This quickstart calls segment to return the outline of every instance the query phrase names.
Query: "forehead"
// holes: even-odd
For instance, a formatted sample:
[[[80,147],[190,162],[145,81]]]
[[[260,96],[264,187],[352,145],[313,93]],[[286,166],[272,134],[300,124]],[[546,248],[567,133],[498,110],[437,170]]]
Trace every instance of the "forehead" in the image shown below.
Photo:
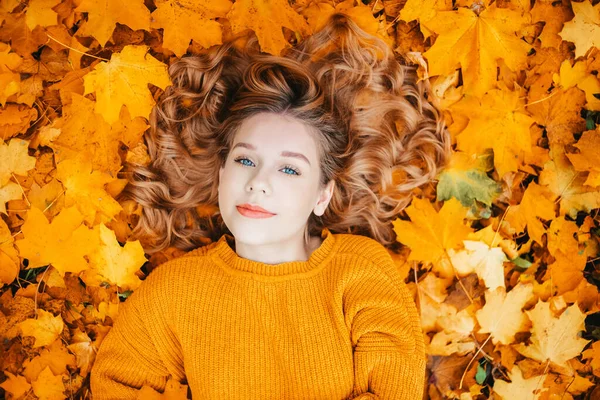
[[[240,142],[244,142],[252,144],[256,146],[258,152],[271,152],[279,154],[282,151],[294,151],[301,152],[311,159],[315,159],[317,154],[315,142],[308,128],[301,122],[291,117],[284,117],[276,114],[268,113],[263,113],[252,116],[244,121],[234,139],[233,146]]]

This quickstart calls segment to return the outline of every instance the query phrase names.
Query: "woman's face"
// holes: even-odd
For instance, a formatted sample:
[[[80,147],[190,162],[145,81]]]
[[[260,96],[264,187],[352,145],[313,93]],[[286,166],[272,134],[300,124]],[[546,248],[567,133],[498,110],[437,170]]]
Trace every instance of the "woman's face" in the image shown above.
[[[218,202],[222,218],[237,241],[249,245],[259,245],[294,242],[299,238],[303,239],[305,226],[312,211],[321,216],[330,200],[333,187],[333,180],[324,190],[319,190],[320,169],[318,152],[316,144],[304,125],[295,119],[270,113],[262,113],[245,120],[236,136],[224,166],[220,169]],[[276,215],[267,218],[255,218],[242,214],[237,206],[247,204],[261,207]]]

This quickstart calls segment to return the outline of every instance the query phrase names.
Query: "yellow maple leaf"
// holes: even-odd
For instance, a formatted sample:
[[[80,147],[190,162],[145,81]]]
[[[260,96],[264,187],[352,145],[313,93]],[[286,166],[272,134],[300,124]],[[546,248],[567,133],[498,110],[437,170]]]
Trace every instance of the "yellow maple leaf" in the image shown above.
[[[502,249],[495,247],[491,248],[487,244],[480,241],[464,240],[463,242],[465,249],[461,250],[448,249],[448,254],[456,271],[459,276],[463,277],[472,273],[476,273],[488,289],[493,290],[498,287],[505,287],[504,276],[504,267],[503,263],[508,260]]]
[[[14,375],[5,369],[3,372],[8,378],[3,382],[0,385],[6,392],[11,394],[13,398],[17,399],[22,397],[24,395],[30,390],[31,386],[27,381],[25,377],[18,375]]]
[[[433,34],[432,30],[428,28],[428,21],[435,17],[438,11],[451,11],[453,7],[452,1],[447,0],[407,0],[399,15],[400,19],[407,22],[418,20],[420,29],[425,39],[426,39]]]
[[[148,53],[148,46],[136,46],[128,45],[119,53],[114,53],[110,61],[97,64],[93,71],[84,76],[84,84],[85,88],[84,95],[95,92],[96,96],[96,102],[95,111],[103,116],[110,125],[119,119],[122,106],[126,105],[132,118],[138,116],[148,118],[151,110],[155,103],[148,87],[148,82],[164,90],[171,83],[165,64],[159,61]]]
[[[76,366],[76,360],[74,355],[70,353],[60,340],[56,340],[46,348],[41,351],[39,355],[29,360],[25,360],[23,364],[24,369],[22,373],[27,379],[30,382],[37,380],[41,372],[48,366],[54,375],[68,374],[68,367],[72,368]]]
[[[31,383],[35,394],[39,399],[54,400],[65,399],[64,391],[65,389],[62,379],[63,375],[54,376],[49,367],[46,367],[40,374],[37,380]]]
[[[540,398],[542,393],[549,390],[549,388],[544,388],[540,383],[544,376],[533,376],[525,380],[519,365],[514,364],[508,376],[511,381],[510,383],[500,379],[494,380],[493,390],[504,399],[508,400],[513,399],[532,400],[536,400]]]
[[[481,309],[476,312],[476,317],[480,326],[479,333],[490,333],[494,344],[500,343],[509,345],[514,342],[516,333],[528,330],[529,326],[527,316],[522,312],[522,308],[534,297],[532,284],[525,284],[519,283],[511,290],[507,292],[504,287],[498,287],[493,290],[487,290],[485,293],[485,304]]]
[[[530,132],[530,127],[535,121],[524,110],[525,103],[521,91],[510,91],[504,87],[500,89],[492,89],[483,96],[480,102],[476,99],[466,97],[451,106],[450,110],[456,113],[461,113],[469,118],[468,126],[457,135],[457,148],[469,154],[482,154],[486,148],[492,148],[494,152],[494,165],[500,177],[511,171],[517,171],[519,166],[523,164],[525,155],[530,154],[532,146]]]
[[[99,222],[108,222],[123,209],[121,206],[105,189],[106,184],[114,181],[115,179],[106,174],[99,171],[92,171],[92,162],[80,156],[75,159],[71,159],[65,160],[57,165],[57,179],[61,181],[65,188],[65,206],[68,207],[75,205],[84,218],[88,225],[93,225]]]
[[[514,71],[518,71],[524,65],[531,46],[522,40],[515,34],[527,21],[521,13],[512,10],[498,8],[493,4],[478,15],[470,9],[460,8],[454,11],[438,11],[435,17],[428,21],[427,27],[439,35],[432,47],[423,54],[428,61],[430,75],[451,75],[458,66],[463,68],[464,93],[480,97],[489,90],[495,87],[497,72],[497,59],[502,58],[506,65]]]
[[[572,66],[570,60],[565,60],[561,63],[559,73],[555,73],[552,75],[553,79],[553,82],[565,90],[577,85],[581,81],[588,75],[586,71],[586,64],[582,61],[576,62]]]
[[[47,144],[54,150],[56,164],[66,159],[74,158],[78,155],[84,155],[94,165],[94,169],[107,173],[115,178],[123,165],[119,153],[122,141],[138,141],[141,137],[141,133],[149,126],[140,117],[123,123],[119,121],[111,125],[106,122],[103,117],[95,112],[94,108],[96,103],[76,93],[71,93],[72,103],[63,108],[63,117],[56,120],[54,126],[60,129],[60,135]],[[129,125],[136,126],[135,131],[139,134],[129,133],[132,139],[126,140],[125,135]]]
[[[24,176],[26,176],[28,171],[34,168],[36,163],[36,158],[28,155],[28,151],[29,141],[14,138],[7,143],[0,141],[0,187],[1,187],[7,184],[13,174]]]
[[[540,174],[539,179],[540,184],[546,185],[555,195],[560,197],[560,215],[569,215],[572,219],[576,219],[578,211],[583,211],[589,214],[593,209],[600,208],[600,191],[592,187],[586,186],[587,174],[576,171],[569,161],[565,153],[564,147],[560,145],[555,145],[550,147],[553,155],[552,160],[544,164],[544,168]]]
[[[92,36],[96,38],[101,46],[105,46],[107,41],[111,38],[112,33],[117,23],[124,24],[134,30],[142,29],[150,32],[150,12],[145,5],[143,0],[130,0],[125,3],[120,0],[82,0],[74,11],[77,12],[85,12],[89,15],[87,21],[84,21],[75,34],[75,36]]]
[[[3,107],[6,106],[7,99],[12,95],[20,92],[20,74],[16,72],[23,61],[22,57],[16,53],[11,51],[11,46],[6,43],[0,42],[0,103]],[[4,140],[11,136],[5,134],[0,129],[0,138]],[[0,22],[2,19],[0,16]]]
[[[410,206],[406,208],[406,212],[410,218],[411,222],[398,219],[392,222],[397,236],[397,240],[411,248],[411,252],[406,261],[417,260],[435,262],[445,254],[448,249],[461,245],[463,240],[473,230],[463,223],[467,211],[456,198],[452,198],[445,202],[440,211],[436,212],[429,200],[414,197]]]
[[[144,251],[139,241],[127,242],[123,248],[117,240],[115,233],[103,224],[93,227],[99,231],[101,243],[89,257],[92,270],[87,270],[82,273],[82,279],[89,285],[100,285],[103,281],[107,281],[112,284],[116,284],[124,290],[135,290],[142,282],[135,273],[139,270],[146,261]]]
[[[19,184],[13,182],[9,182],[0,188],[0,213],[7,215],[6,202],[13,200],[18,200],[22,199],[23,195],[23,191]]]
[[[600,130],[593,130],[585,131],[577,142],[573,146],[579,149],[579,153],[566,153],[566,155],[576,171],[590,171],[583,185],[594,187],[600,186]]]
[[[431,298],[441,304],[448,295],[447,290],[448,286],[453,282],[453,278],[446,279],[438,277],[434,274],[426,274],[424,278],[418,282],[419,290],[427,294]]]
[[[532,334],[530,339],[531,344],[527,345],[520,343],[514,345],[515,349],[523,355],[543,363],[552,362],[561,367],[568,368],[566,362],[580,354],[583,349],[590,341],[584,339],[579,336],[580,331],[585,330],[584,320],[586,316],[581,311],[577,303],[566,308],[557,319],[550,309],[550,303],[539,300],[534,308],[525,312],[529,317],[533,325],[531,330]]]
[[[240,0],[235,2],[227,15],[233,33],[236,34],[248,29],[252,29],[255,33],[262,51],[270,54],[279,56],[284,48],[289,46],[282,32],[282,27],[285,27],[305,37],[313,33],[312,32],[306,20],[293,9],[286,0]]]
[[[311,2],[308,6],[301,11],[302,15],[306,18],[309,25],[312,31],[315,32],[323,28],[329,19],[332,14],[336,11],[335,7],[330,4],[321,2]]]
[[[576,248],[564,253],[559,250],[555,251],[553,255],[555,260],[549,264],[543,277],[543,281],[549,281],[551,286],[552,294],[561,295],[576,288],[580,281],[584,280],[583,271],[587,262],[587,257],[585,253]]]
[[[585,93],[577,88],[572,87],[566,90],[559,88],[554,88],[549,95],[548,93],[552,84],[553,86],[552,77],[548,74],[539,78],[530,86],[527,110],[535,120],[537,124],[544,126],[546,130],[548,138],[551,144],[559,143],[564,144],[572,143],[573,139],[573,132],[578,132],[584,130],[586,125],[585,119],[581,115],[581,110],[586,102],[585,97]]]
[[[596,111],[600,110],[600,100],[593,95],[600,92],[600,82],[597,77],[588,70],[587,62],[583,61],[576,62],[572,67],[570,60],[564,60],[561,64],[559,72],[552,75],[553,82],[565,90],[575,86],[584,91],[586,100],[586,109]]]
[[[600,372],[600,342],[596,341],[587,349],[582,353],[582,360],[590,359],[590,365],[594,371],[594,375],[598,375],[598,372]]]
[[[434,334],[430,342],[426,347],[426,352],[430,355],[449,356],[453,354],[464,355],[471,352],[475,349],[475,344],[472,338],[456,332],[447,332],[443,330]]]
[[[17,251],[14,245],[14,239],[6,223],[0,217],[0,287],[5,286],[3,285],[12,283],[19,273],[20,263]]]
[[[595,111],[600,111],[600,100],[596,96],[600,91],[600,81],[594,74],[590,73],[585,78],[578,82],[577,87],[585,92],[586,102],[585,109]]]
[[[571,4],[566,2],[558,4],[553,0],[536,0],[534,5],[530,12],[531,14],[533,24],[540,22],[545,23],[542,31],[538,38],[541,42],[543,47],[550,48],[560,48],[562,40],[558,33],[563,27],[564,23],[573,17],[570,5]]]
[[[55,25],[58,23],[58,13],[51,8],[55,7],[61,0],[32,0],[28,2],[28,8],[27,6],[25,21],[30,30],[34,30],[38,25],[44,27]]]
[[[31,108],[22,104],[13,104],[9,103],[0,108],[0,139],[5,140],[24,132],[29,128],[32,122],[36,120],[38,114],[35,108]],[[0,82],[0,89],[6,84],[6,80]],[[0,79],[6,78],[6,74],[0,75]],[[2,93],[0,90],[0,100],[2,99]],[[5,94],[8,89],[10,87],[5,87]]]
[[[552,255],[556,255],[559,250],[564,254],[567,254],[571,252],[579,252],[578,243],[576,234],[578,233],[578,225],[573,221],[569,221],[563,216],[559,216],[551,222],[550,226],[547,230],[547,246],[549,251]]]
[[[80,370],[79,374],[82,376],[86,376],[90,370],[94,360],[97,349],[95,347],[92,341],[86,333],[77,328],[76,332],[73,336],[72,343],[66,347],[75,354],[77,362],[77,366]]]
[[[51,218],[55,217],[64,207],[64,189],[61,183],[56,179],[52,178],[48,183],[41,187],[34,183],[27,194],[28,199],[31,207],[35,207],[45,212],[45,215]]]
[[[32,346],[35,348],[49,345],[55,341],[62,333],[64,326],[62,318],[60,314],[55,317],[52,313],[46,311],[38,308],[37,313],[38,318],[29,318],[19,323],[18,324],[22,336],[31,336],[35,337],[35,344]]]
[[[527,226],[529,236],[539,244],[543,244],[542,236],[546,230],[538,217],[547,220],[552,220],[556,215],[554,202],[555,196],[550,189],[544,186],[531,182],[525,191],[520,204],[511,207],[507,210],[505,220],[516,233],[523,232]]]
[[[83,223],[83,217],[75,207],[66,208],[49,223],[43,212],[34,206],[28,211],[26,220],[21,229],[25,238],[15,242],[21,256],[28,259],[29,263],[26,269],[36,268],[50,264],[63,276],[68,271],[76,274],[90,267],[84,257],[93,251],[98,244],[96,233],[88,228]]]
[[[575,43],[575,57],[578,58],[585,55],[589,49],[593,47],[600,48],[600,5],[592,6],[590,1],[586,0],[582,2],[572,2],[570,3],[576,16],[570,21],[565,23],[562,30],[559,34],[565,41],[569,41]]]
[[[170,49],[179,57],[185,54],[192,39],[206,49],[222,43],[222,26],[213,18],[225,18],[234,3],[228,0],[211,1],[207,0],[200,1],[184,0],[162,0],[157,2],[157,9],[151,13],[151,27],[156,29],[163,28],[163,47]]]
[[[420,297],[420,301],[421,325],[424,332],[432,332],[440,329],[439,322],[442,317],[452,315],[457,313],[457,309],[453,305],[445,303],[431,296],[425,291]],[[419,282],[419,289],[421,286]]]
[[[475,326],[475,319],[472,313],[473,307],[468,307],[458,312],[457,312],[440,316],[438,324],[441,329],[447,332],[452,332],[458,335],[457,339],[459,336],[461,340],[471,336]]]

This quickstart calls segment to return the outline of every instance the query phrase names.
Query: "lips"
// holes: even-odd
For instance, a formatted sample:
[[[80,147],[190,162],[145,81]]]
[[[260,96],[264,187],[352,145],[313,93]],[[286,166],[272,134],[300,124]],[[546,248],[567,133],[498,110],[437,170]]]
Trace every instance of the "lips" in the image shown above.
[[[259,212],[268,214],[275,215],[275,213],[273,213],[259,206],[249,205],[251,204],[245,203],[237,206],[238,208],[242,208],[255,212]]]
[[[239,206],[236,207],[240,214],[246,217],[252,218],[256,218],[261,219],[273,217],[275,214],[267,212],[253,210]]]

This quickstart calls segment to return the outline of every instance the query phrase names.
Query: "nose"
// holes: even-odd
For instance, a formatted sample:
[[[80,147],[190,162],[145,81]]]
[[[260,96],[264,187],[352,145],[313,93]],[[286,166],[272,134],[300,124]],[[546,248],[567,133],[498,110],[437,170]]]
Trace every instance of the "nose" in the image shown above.
[[[251,191],[258,190],[262,190],[265,194],[269,192],[269,187],[266,179],[263,174],[262,175],[259,171],[249,182],[247,188]]]

